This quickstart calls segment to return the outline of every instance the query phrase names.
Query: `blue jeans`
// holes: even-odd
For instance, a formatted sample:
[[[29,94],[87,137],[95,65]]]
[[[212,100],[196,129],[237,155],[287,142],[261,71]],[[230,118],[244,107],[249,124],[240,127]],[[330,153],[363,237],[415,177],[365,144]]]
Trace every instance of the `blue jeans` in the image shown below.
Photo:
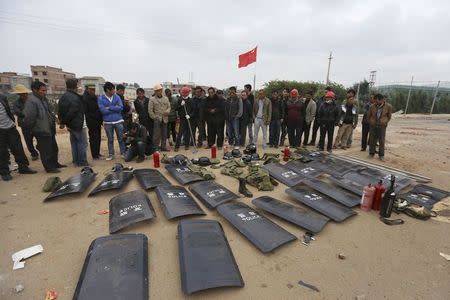
[[[69,130],[70,134],[70,138],[72,154],[72,162],[77,165],[80,166],[85,166],[88,164],[87,159],[87,143],[86,128],[83,128],[79,131]]]
[[[269,133],[269,144],[273,146],[278,146],[280,138],[281,122],[280,120],[273,120],[270,122]]]
[[[234,118],[231,120],[227,120],[226,123],[226,130],[228,137],[229,143],[230,145],[239,146],[240,144],[240,139],[239,124],[239,120],[238,118]]]
[[[123,156],[125,153],[125,145],[123,139],[123,134],[124,130],[123,123],[118,123],[116,124],[104,124],[104,126],[108,141],[108,151],[110,156],[111,156],[115,155],[114,144],[114,131],[115,131],[117,138],[119,144],[120,152]]]

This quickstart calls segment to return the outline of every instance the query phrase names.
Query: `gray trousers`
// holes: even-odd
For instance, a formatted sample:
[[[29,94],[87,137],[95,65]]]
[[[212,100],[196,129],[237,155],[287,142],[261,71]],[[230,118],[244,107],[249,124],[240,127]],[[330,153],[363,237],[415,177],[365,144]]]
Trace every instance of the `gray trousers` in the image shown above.
[[[384,157],[385,145],[385,143],[386,127],[381,127],[378,126],[374,127],[370,127],[369,144],[369,153],[370,155],[374,155],[376,150],[376,145],[378,141],[379,147],[379,157]]]
[[[162,150],[166,149],[167,131],[167,124],[162,121],[158,120],[154,120],[153,127],[153,143],[154,147],[158,150],[158,149]]]

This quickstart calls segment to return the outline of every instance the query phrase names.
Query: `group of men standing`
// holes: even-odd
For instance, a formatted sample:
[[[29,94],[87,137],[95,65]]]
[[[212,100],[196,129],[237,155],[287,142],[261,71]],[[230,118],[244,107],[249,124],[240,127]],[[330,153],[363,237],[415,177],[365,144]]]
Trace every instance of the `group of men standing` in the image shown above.
[[[103,87],[104,93],[97,97],[94,85],[87,85],[83,95],[78,95],[78,79],[67,79],[66,84],[67,90],[58,101],[58,119],[50,108],[45,84],[38,81],[33,82],[31,91],[19,83],[13,93],[18,94],[18,98],[14,103],[12,112],[5,96],[0,95],[0,174],[4,180],[10,180],[10,152],[14,156],[20,173],[32,174],[37,172],[28,167],[29,163],[23,149],[22,142],[16,127],[14,113],[33,161],[40,158],[47,173],[56,173],[64,166],[58,162],[58,146],[55,138],[57,121],[61,129],[65,127],[69,130],[72,155],[72,161],[75,166],[88,166],[87,152],[88,136],[92,160],[100,159],[101,127],[104,127],[108,143],[107,161],[115,159],[114,134],[117,139],[121,156],[127,162],[137,157],[137,163],[155,151],[168,151],[167,141],[178,152],[182,142],[186,151],[190,146],[211,148],[214,144],[221,150],[225,140],[232,146],[237,147],[258,143],[259,132],[262,131],[262,148],[285,146],[286,134],[291,147],[315,145],[318,130],[320,134],[318,149],[324,151],[327,138],[326,150],[331,152],[333,147],[345,149],[351,146],[353,131],[358,123],[358,107],[353,89],[348,90],[346,98],[340,106],[336,102],[336,95],[328,87],[322,97],[314,101],[311,92],[306,92],[303,98],[296,89],[282,91],[281,97],[276,90],[267,98],[263,90],[258,91],[255,98],[249,83],[238,95],[236,87],[229,87],[227,98],[222,91],[211,87],[206,91],[197,86],[193,91],[188,87],[181,88],[179,96],[174,96],[169,88],[164,91],[161,85],[156,85],[151,98],[146,97],[143,89],[137,89],[137,99],[132,103],[124,99],[124,86],[106,82]],[[379,157],[383,161],[386,128],[391,118],[392,108],[380,93],[372,97],[371,102],[365,104],[362,125],[361,151],[365,151],[368,144],[370,157],[375,156],[377,143]],[[137,113],[138,122],[133,122],[132,114]],[[333,146],[334,130],[337,125],[338,130]],[[36,149],[32,142],[37,139]]]

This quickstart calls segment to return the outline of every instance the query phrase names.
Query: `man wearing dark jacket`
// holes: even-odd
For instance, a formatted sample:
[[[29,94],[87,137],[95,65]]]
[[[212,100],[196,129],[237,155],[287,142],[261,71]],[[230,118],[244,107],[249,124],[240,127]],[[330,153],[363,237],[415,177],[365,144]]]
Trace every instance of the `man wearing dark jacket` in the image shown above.
[[[97,100],[98,98],[95,94],[95,85],[87,85],[82,99],[84,108],[85,117],[88,130],[89,142],[91,154],[93,159],[96,160],[100,159],[103,155],[100,155],[101,135],[101,130],[102,122],[103,118],[98,106]]]
[[[241,92],[242,110],[242,115],[240,119],[239,125],[240,131],[240,146],[245,146],[245,143],[247,135],[247,131],[252,131],[253,117],[253,107],[251,103],[248,98],[248,94],[245,90]],[[252,140],[250,140],[251,144]]]
[[[24,116],[23,111],[26,102],[31,91],[21,84],[16,84],[15,91],[11,94],[16,94],[20,97],[13,103],[14,114],[17,116],[19,128],[21,127],[22,134],[24,138],[27,148],[31,155],[31,159],[34,161],[39,159],[39,154],[35,148],[33,142],[34,137],[30,129],[24,126]]]
[[[223,147],[224,135],[224,121],[225,123],[224,114],[224,100],[216,94],[215,88],[211,87],[208,90],[208,96],[205,103],[205,119],[207,124],[208,138],[208,147],[210,147],[215,144],[216,144],[219,150]]]
[[[192,126],[190,129],[190,123],[189,123],[191,119],[195,119],[195,104],[193,98],[189,97],[190,91],[190,87],[184,87],[180,89],[181,96],[178,100],[178,115],[180,118],[180,128],[177,137],[175,145],[175,151],[179,151],[179,149],[181,142],[181,138],[183,137],[185,148],[185,150],[189,150],[189,146],[191,141],[191,132]]]
[[[239,120],[242,115],[242,100],[236,96],[236,87],[229,87],[229,96],[225,103],[225,108],[226,128],[228,137],[228,141],[230,145],[234,145],[235,147],[239,147],[240,143],[240,139]]]
[[[130,130],[124,134],[124,141],[127,146],[127,149],[124,155],[125,162],[129,162],[135,157],[137,156],[137,163],[144,161],[145,157],[145,152],[147,145],[147,136],[148,138],[147,130],[145,127],[137,123],[132,123],[130,126]]]
[[[311,145],[314,146],[316,141],[317,135],[317,131],[319,130],[320,126],[320,120],[318,114],[317,112],[313,123],[312,136],[310,143],[307,145]],[[325,101],[325,96],[324,96],[323,96],[319,98],[316,103],[316,113],[317,111],[318,112],[321,106]],[[328,92],[331,92],[331,87],[326,87],[325,90],[324,95]]]
[[[337,125],[339,121],[339,109],[335,102],[335,94],[330,91],[325,94],[325,101],[320,107],[318,114],[318,119],[320,123],[320,131],[319,150],[323,152],[324,148],[325,139],[327,136],[327,151],[331,153],[332,151],[334,129]]]
[[[87,150],[86,127],[85,123],[83,103],[81,97],[76,92],[78,83],[78,79],[68,79],[66,82],[66,91],[59,100],[58,105],[58,116],[60,121],[60,125],[65,126],[68,128],[70,135],[70,139],[72,154],[72,160],[73,164],[79,167],[88,166],[87,158],[86,154]]]
[[[297,89],[293,89],[290,93],[291,98],[287,101],[286,105],[287,109],[287,125],[288,137],[290,146],[294,148],[300,146],[302,129],[303,128],[303,124],[305,117],[305,108],[304,104],[300,98],[299,93]]]
[[[134,103],[135,110],[138,115],[139,124],[145,127],[147,131],[149,137],[147,143],[147,144],[152,143],[151,141],[151,137],[153,130],[153,122],[149,115],[148,109],[149,103],[149,98],[145,96],[145,92],[143,88],[138,88],[136,93],[137,97]]]
[[[123,106],[122,115],[124,121],[123,125],[124,127],[124,131],[128,131],[130,126],[131,126],[132,120],[132,110],[129,101],[124,98],[124,95],[126,87],[122,84],[118,84],[116,87],[116,94],[120,97]]]
[[[363,109],[362,127],[361,146],[361,151],[366,151],[367,146],[368,144],[369,136],[370,126],[368,118],[368,115],[371,104],[372,106],[375,102],[374,95],[371,95],[370,101],[364,104]]]
[[[248,99],[253,109],[254,101],[254,95],[252,92],[252,86],[249,84],[244,85],[245,92],[247,92]],[[254,122],[253,115],[250,121],[252,122],[248,124],[248,126],[249,144],[255,143],[254,142],[254,130],[253,126]],[[245,144],[245,139],[244,142]]]
[[[24,152],[20,136],[16,128],[15,120],[6,97],[0,94],[0,174],[3,180],[8,181],[12,179],[10,173],[9,164],[8,166],[10,156],[9,151],[13,154],[15,160],[19,167],[19,173],[24,174],[33,174],[37,172],[28,167],[29,163],[27,158]]]
[[[269,127],[269,146],[272,147],[278,148],[280,138],[281,122],[283,122],[284,114],[285,114],[284,109],[284,105],[282,101],[278,97],[278,91],[273,91],[270,99],[272,104],[272,115]]]
[[[380,161],[384,161],[385,147],[385,143],[386,129],[392,117],[392,106],[388,103],[386,101],[384,96],[380,94],[377,94],[374,96],[376,103],[370,106],[368,114],[368,119],[370,127],[369,150],[369,157],[372,158],[374,157],[375,153],[376,144],[379,143],[379,150],[378,152]]]
[[[39,81],[35,81],[32,85],[33,94],[27,100],[23,111],[24,117],[24,125],[30,129],[37,140],[37,148],[40,154],[41,161],[47,173],[56,173],[60,172],[59,168],[67,167],[58,162],[58,154],[59,150],[55,139],[56,131],[55,116],[50,109],[48,101],[46,97],[47,91],[46,85]]]

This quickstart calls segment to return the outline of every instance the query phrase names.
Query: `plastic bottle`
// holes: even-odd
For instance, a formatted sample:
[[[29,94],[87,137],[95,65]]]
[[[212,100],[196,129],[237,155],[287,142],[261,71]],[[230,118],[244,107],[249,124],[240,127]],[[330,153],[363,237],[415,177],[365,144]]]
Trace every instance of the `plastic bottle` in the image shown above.
[[[157,151],[156,150],[153,154],[153,160],[154,168],[159,168],[160,166],[160,153]]]
[[[290,147],[288,146],[286,146],[283,152],[283,160],[285,161],[289,161],[290,155],[291,155],[290,151]]]
[[[371,210],[375,192],[375,187],[374,187],[370,184],[363,188],[363,194],[361,200],[361,208],[362,210],[367,212]]]
[[[389,189],[388,189],[383,197],[380,208],[380,216],[385,218],[389,218],[391,215],[393,204],[396,198],[396,194],[394,189],[395,183],[395,176],[391,174],[391,183]]]
[[[216,159],[217,155],[217,147],[215,144],[211,146],[211,157],[212,159]]]
[[[378,184],[375,185],[375,192],[373,201],[372,205],[372,209],[377,210],[377,211],[380,210],[381,200],[385,191],[385,188],[382,180],[379,180]]]

